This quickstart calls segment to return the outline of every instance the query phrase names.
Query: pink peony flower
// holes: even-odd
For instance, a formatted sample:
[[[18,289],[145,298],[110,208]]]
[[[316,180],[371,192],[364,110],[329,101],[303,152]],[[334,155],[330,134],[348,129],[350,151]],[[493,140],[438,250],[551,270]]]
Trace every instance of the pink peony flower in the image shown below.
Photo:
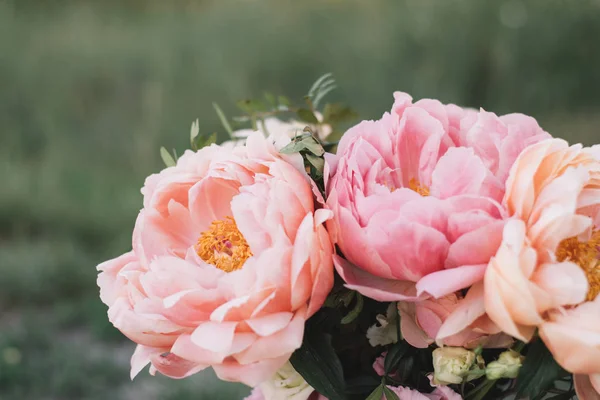
[[[398,302],[398,308],[400,315],[402,337],[411,345],[418,348],[425,348],[434,343],[443,324],[459,306],[462,295],[455,293],[436,299],[431,298],[418,302]],[[505,348],[510,346],[513,341],[511,337],[501,333],[484,315],[465,329],[458,333],[438,341],[438,345],[474,348],[480,345],[487,348]],[[468,296],[474,295],[477,291],[471,291]]]
[[[186,152],[176,165],[148,178],[143,189],[145,207],[139,214],[134,231],[132,251],[98,266],[101,299],[109,306],[109,320],[138,346],[131,360],[133,377],[148,363],[152,363],[151,372],[157,371],[174,378],[183,378],[211,366],[222,380],[242,382],[253,386],[269,378],[286,362],[293,351],[301,345],[305,320],[320,308],[333,285],[332,246],[323,224],[332,214],[327,210],[315,210],[309,178],[302,172],[302,160],[294,157],[281,158],[271,142],[258,132],[248,137],[246,147],[227,149],[213,145],[196,153]]]
[[[490,263],[485,276],[485,310],[492,320],[505,332],[527,342],[531,338],[536,327],[540,326],[540,333],[547,331],[546,343],[550,349],[556,348],[555,357],[560,362],[567,359],[557,352],[563,348],[570,356],[575,349],[568,345],[559,345],[560,339],[555,343],[550,331],[554,332],[559,323],[552,320],[573,322],[562,327],[577,336],[577,318],[595,319],[594,306],[584,304],[579,311],[572,310],[564,314],[551,312],[549,325],[543,327],[549,311],[565,307],[569,308],[594,299],[600,291],[599,245],[600,241],[600,160],[597,153],[600,148],[584,149],[579,145],[570,147],[564,140],[553,139],[528,147],[519,157],[508,177],[505,203],[513,218],[504,229],[502,246]],[[580,354],[585,358],[593,356],[592,346]]]
[[[511,165],[523,148],[548,136],[531,117],[515,114],[500,117],[484,111],[476,112],[430,100],[422,100],[413,104],[410,95],[396,92],[392,111],[376,121],[364,121],[346,132],[339,145],[337,155],[328,157],[328,166],[331,170],[327,185],[327,205],[334,213],[334,219],[327,222],[332,241],[337,244],[347,261],[338,256],[334,257],[335,266],[350,288],[378,301],[415,300],[430,296],[440,298],[482,281],[489,258],[494,255],[500,243],[506,212],[499,203],[504,194],[504,183]]]

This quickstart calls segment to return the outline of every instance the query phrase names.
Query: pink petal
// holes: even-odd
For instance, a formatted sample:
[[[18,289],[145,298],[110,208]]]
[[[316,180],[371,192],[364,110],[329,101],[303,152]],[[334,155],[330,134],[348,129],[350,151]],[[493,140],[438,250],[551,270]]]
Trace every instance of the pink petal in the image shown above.
[[[455,309],[446,319],[440,328],[438,332],[436,340],[441,340],[456,334],[465,329],[481,316],[485,314],[485,310],[483,294],[483,284],[475,284],[468,292],[464,299],[461,300]]]
[[[277,332],[285,328],[290,322],[294,314],[290,312],[280,312],[265,316],[246,320],[246,322],[254,332],[263,337],[272,335]]]
[[[336,269],[346,284],[345,286],[375,300],[384,302],[397,301],[414,301],[425,298],[425,295],[417,296],[415,286],[413,282],[388,279],[377,277],[356,267],[340,256],[334,255],[333,258]]]
[[[223,353],[229,350],[233,341],[235,330],[237,326],[237,322],[222,322],[220,323],[209,321],[198,326],[191,335],[191,341],[198,346],[204,349]]]
[[[477,265],[468,265],[435,272],[428,275],[420,279],[416,285],[417,293],[420,294],[426,293],[436,298],[439,298],[455,292],[461,289],[467,288],[483,279],[487,264],[481,264]]]

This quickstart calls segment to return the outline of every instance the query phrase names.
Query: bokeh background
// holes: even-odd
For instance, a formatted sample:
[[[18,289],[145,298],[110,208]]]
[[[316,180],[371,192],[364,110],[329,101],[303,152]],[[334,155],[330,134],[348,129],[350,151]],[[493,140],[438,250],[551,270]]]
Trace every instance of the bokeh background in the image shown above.
[[[496,1],[468,0],[247,0],[243,1],[87,0],[0,0],[0,399],[183,399],[238,399],[248,393],[245,387],[218,383],[210,371],[179,382],[143,373],[131,383],[127,365],[134,346],[109,325],[95,282],[96,264],[130,249],[132,227],[141,203],[140,190],[144,177],[162,168],[158,150],[162,144],[182,151],[187,146],[190,122],[199,117],[202,132],[210,133],[222,130],[210,103],[216,101],[231,115],[236,100],[261,95],[264,90],[300,99],[316,78],[326,72],[333,72],[340,87],[333,96],[354,106],[363,118],[376,118],[391,107],[393,90],[409,91],[415,98],[428,97],[502,113],[518,111],[534,115],[547,131],[575,142],[600,143],[600,0],[518,0]]]

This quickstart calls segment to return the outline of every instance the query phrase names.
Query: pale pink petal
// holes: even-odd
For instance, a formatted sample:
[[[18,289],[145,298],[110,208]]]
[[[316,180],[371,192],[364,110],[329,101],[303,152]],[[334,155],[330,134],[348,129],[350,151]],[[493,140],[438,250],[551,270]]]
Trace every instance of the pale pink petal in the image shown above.
[[[272,314],[263,317],[253,318],[245,321],[255,333],[263,337],[272,335],[277,332],[286,327],[289,323],[294,315],[293,313],[289,312],[282,312],[278,313]]]
[[[233,341],[235,330],[237,326],[237,322],[223,322],[219,323],[213,322],[205,322],[198,326],[193,332],[191,336],[191,341],[198,346],[204,349],[216,352],[226,352],[230,348]]]

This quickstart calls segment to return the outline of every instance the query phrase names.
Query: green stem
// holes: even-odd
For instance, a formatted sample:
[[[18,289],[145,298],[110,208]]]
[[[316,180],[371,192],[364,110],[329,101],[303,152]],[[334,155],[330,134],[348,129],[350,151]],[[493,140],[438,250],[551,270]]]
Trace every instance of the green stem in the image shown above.
[[[492,389],[496,382],[495,380],[488,380],[486,379],[477,386],[467,395],[467,399],[472,400],[480,400],[484,399],[484,396],[488,393],[490,389]]]

